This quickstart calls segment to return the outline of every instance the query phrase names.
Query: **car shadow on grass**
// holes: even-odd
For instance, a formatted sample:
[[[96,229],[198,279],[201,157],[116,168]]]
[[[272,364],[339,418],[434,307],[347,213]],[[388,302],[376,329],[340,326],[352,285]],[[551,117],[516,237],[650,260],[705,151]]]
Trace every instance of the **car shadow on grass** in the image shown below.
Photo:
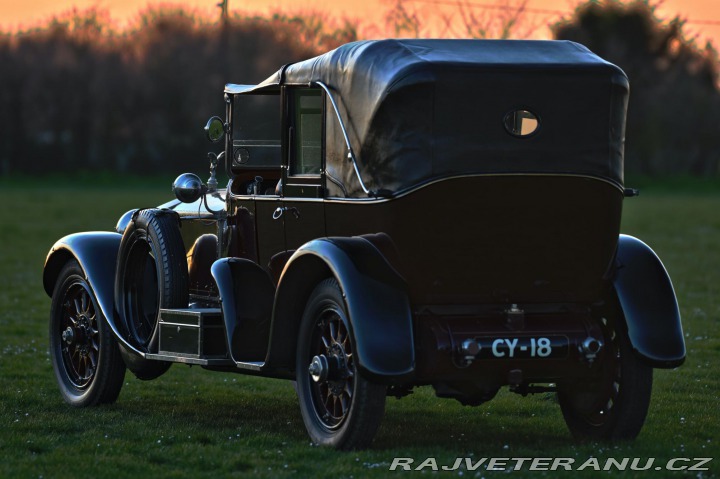
[[[249,434],[287,435],[289,440],[298,440],[306,438],[295,394],[291,383],[265,380],[268,384],[254,380],[249,382],[238,381],[238,384],[215,385],[210,381],[198,384],[183,382],[179,384],[164,384],[162,378],[152,382],[128,382],[115,406],[123,411],[123,415],[133,420],[162,430],[185,429],[189,431],[205,431],[221,437],[231,435],[235,436],[238,431]]]
[[[372,447],[373,451],[399,448],[441,448],[454,451],[463,450],[492,450],[536,448],[538,444],[563,447],[573,444],[556,404],[549,399],[515,401],[513,397],[506,397],[476,407],[464,407],[451,400],[435,398],[429,390],[399,401],[388,397],[385,416]],[[199,431],[214,431],[219,436],[235,435],[239,430],[244,435],[269,435],[281,441],[309,442],[300,414],[297,397],[291,382],[241,378],[236,384],[203,386],[195,384],[190,390],[178,384],[170,390],[161,384],[138,383],[137,387],[124,391],[118,404],[134,421],[156,425],[158,430],[185,429]]]
[[[476,407],[463,406],[451,400],[434,398],[403,405],[403,400],[394,404],[389,397],[384,418],[373,448],[382,449],[401,447],[414,448],[445,448],[451,450],[494,450],[499,453],[510,448],[514,450],[526,448],[535,449],[539,443],[548,447],[573,445],[573,441],[566,428],[558,407],[544,400],[514,408],[514,403],[500,402],[500,407],[495,406],[495,400]]]

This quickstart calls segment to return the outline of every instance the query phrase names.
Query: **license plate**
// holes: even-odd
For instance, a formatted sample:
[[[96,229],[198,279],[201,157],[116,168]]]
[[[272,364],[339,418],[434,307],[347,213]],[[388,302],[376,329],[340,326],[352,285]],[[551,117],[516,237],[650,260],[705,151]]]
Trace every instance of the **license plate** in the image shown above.
[[[554,359],[567,357],[569,348],[568,344],[568,340],[566,336],[544,336],[540,337],[487,337],[475,338],[481,347],[479,352],[476,356],[477,359]]]

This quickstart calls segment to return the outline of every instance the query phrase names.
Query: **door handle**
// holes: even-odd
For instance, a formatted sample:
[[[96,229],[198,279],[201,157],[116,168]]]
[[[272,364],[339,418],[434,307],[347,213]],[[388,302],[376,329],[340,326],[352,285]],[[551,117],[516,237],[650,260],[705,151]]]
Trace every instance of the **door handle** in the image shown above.
[[[295,207],[290,207],[284,206],[286,207],[279,207],[275,209],[272,215],[272,219],[276,220],[280,219],[286,211],[291,213],[296,219],[300,219],[300,214],[299,210]]]

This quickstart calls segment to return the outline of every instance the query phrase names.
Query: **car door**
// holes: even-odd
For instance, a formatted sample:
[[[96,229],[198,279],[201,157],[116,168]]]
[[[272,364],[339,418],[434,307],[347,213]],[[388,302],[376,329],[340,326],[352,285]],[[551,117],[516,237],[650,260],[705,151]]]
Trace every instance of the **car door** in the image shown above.
[[[318,88],[301,88],[285,87],[285,128],[287,141],[285,151],[286,163],[282,175],[282,209],[277,213],[284,222],[286,251],[288,255],[305,243],[313,239],[325,236],[324,193],[324,93]]]
[[[272,267],[274,259],[285,254],[284,219],[274,220],[275,212],[282,204],[282,199],[277,191],[276,185],[281,178],[281,173],[284,163],[282,97],[280,92],[258,95],[236,95],[231,99],[229,116],[233,119],[230,135],[232,160],[231,165],[233,176],[230,226],[233,230],[230,254],[255,261],[273,276],[277,275]]]

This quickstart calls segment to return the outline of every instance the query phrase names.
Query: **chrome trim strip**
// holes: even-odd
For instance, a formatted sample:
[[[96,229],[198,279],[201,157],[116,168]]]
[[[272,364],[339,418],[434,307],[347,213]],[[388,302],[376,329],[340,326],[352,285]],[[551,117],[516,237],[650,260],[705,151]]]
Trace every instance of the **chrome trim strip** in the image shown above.
[[[578,174],[552,173],[479,173],[475,174],[467,174],[437,178],[421,184],[415,185],[399,192],[388,198],[380,198],[376,197],[364,198],[352,198],[330,197],[324,199],[329,203],[377,203],[386,202],[406,196],[422,189],[443,181],[467,178],[496,177],[512,177],[516,176],[527,177],[563,177],[588,179],[603,182],[617,189],[620,193],[624,195],[624,189],[612,181],[595,176]]]
[[[594,176],[577,174],[549,173],[480,173],[476,174],[467,174],[437,178],[405,189],[391,197],[346,198],[338,197],[316,198],[288,197],[271,196],[259,195],[255,196],[249,195],[236,195],[231,193],[231,198],[236,199],[264,201],[275,201],[308,202],[347,203],[381,203],[390,201],[404,197],[422,189],[444,181],[468,178],[497,177],[510,177],[514,176],[535,177],[563,177],[588,179],[603,182],[615,188],[624,196],[624,188],[622,188],[612,181]]]

